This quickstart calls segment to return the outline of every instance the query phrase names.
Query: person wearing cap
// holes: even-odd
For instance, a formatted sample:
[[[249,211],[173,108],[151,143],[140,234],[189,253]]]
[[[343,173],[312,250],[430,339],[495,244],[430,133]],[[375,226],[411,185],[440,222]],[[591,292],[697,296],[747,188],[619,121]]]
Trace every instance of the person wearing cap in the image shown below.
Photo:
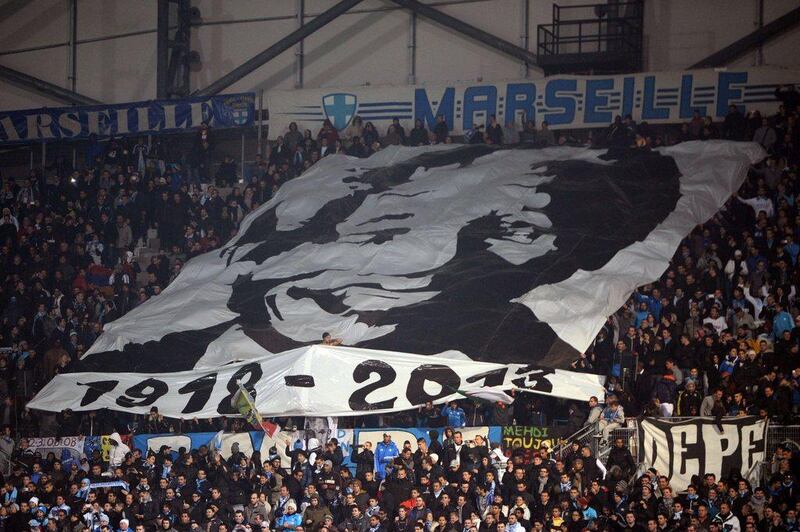
[[[315,476],[316,480],[315,484],[318,491],[327,505],[332,505],[339,495],[340,486],[338,480],[339,477],[333,467],[333,462],[329,460],[324,460],[321,471]]]
[[[395,459],[400,454],[396,444],[391,440],[391,435],[387,433],[383,433],[383,440],[377,444],[375,452],[375,472],[377,480],[383,480],[387,475],[388,470],[390,469]]]

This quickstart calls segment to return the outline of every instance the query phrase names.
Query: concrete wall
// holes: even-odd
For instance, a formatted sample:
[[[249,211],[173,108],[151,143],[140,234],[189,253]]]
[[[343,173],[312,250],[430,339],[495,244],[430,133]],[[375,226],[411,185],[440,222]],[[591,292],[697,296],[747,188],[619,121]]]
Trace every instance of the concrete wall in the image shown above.
[[[352,12],[341,17],[305,41],[304,87],[403,84],[409,82],[409,45],[410,15],[386,0],[365,0]],[[155,98],[156,38],[156,0],[78,0],[78,40],[149,30],[146,34],[78,45],[77,91],[109,103]],[[756,28],[758,0],[646,0],[646,68],[650,70],[680,70]],[[192,89],[202,88],[296,28],[295,0],[193,0],[206,24],[193,30],[193,48],[201,54],[202,66],[191,75]],[[67,87],[68,38],[67,0],[6,0],[0,13],[0,63]],[[520,62],[478,44],[426,20],[416,20],[416,78],[417,83],[511,79],[525,76]],[[528,1],[531,50],[535,47],[537,24],[550,22],[553,0],[425,0],[440,9],[517,44],[524,28],[523,5]],[[228,92],[295,87],[294,50],[290,50],[229,88]],[[764,65],[799,66],[800,30],[796,30],[763,47]],[[59,103],[0,81],[0,110],[59,105]],[[764,0],[766,22],[797,6],[796,0]],[[309,18],[333,5],[335,0],[305,0],[305,12]],[[733,66],[756,65],[755,51],[735,62]],[[10,54],[6,52],[51,44],[61,44],[51,49]],[[211,23],[256,18],[269,18],[263,21],[222,24]],[[559,0],[559,5],[582,3],[586,0]],[[540,75],[531,69],[529,78]]]

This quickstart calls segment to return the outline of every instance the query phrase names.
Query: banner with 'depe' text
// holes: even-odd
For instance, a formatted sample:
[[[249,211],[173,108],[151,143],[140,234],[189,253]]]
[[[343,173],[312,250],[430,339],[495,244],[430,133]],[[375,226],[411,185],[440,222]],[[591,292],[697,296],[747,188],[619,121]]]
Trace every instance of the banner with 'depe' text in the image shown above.
[[[676,422],[660,419],[644,419],[639,426],[639,459],[649,467],[655,468],[659,475],[667,476],[674,491],[684,491],[696,475],[701,478],[706,474],[715,474],[717,479],[738,473],[744,478],[748,478],[756,464],[764,460],[766,439],[767,421],[754,417],[726,418],[719,422],[712,418],[700,418]]]

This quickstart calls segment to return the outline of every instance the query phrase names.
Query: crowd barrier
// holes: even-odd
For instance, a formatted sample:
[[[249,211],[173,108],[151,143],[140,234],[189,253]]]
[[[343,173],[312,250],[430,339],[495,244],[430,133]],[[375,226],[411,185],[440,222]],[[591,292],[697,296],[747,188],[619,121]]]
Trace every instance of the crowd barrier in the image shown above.
[[[249,456],[257,450],[264,459],[275,451],[281,457],[284,466],[290,466],[290,458],[286,452],[299,446],[305,449],[312,437],[323,443],[336,437],[343,452],[345,466],[356,469],[351,457],[354,448],[368,441],[375,445],[383,439],[383,433],[389,433],[399,450],[407,440],[414,452],[417,448],[417,440],[422,437],[430,442],[433,430],[438,431],[438,441],[442,440],[444,428],[367,428],[345,429],[333,427],[310,428],[290,431],[280,430],[271,436],[262,431],[254,431],[238,433],[217,433],[211,432],[155,434],[139,434],[122,436],[124,443],[145,453],[149,451],[159,452],[163,445],[170,447],[175,457],[181,449],[185,451],[196,450],[203,446],[215,447],[225,459],[231,455],[233,445],[238,444],[239,450]],[[482,426],[457,429],[462,432],[464,440],[469,442],[479,434],[508,453],[513,448],[520,448],[530,454],[545,445],[552,449],[565,434],[561,429],[544,426],[514,426]],[[66,464],[98,451],[107,461],[110,448],[109,435],[27,438],[31,452],[38,453],[44,458],[50,453]]]
[[[432,430],[437,430],[439,442],[443,435],[443,428],[364,428],[348,429],[327,427],[289,431],[279,431],[271,436],[262,431],[235,433],[212,433],[138,434],[122,438],[132,448],[138,448],[144,453],[150,451],[159,452],[163,445],[169,446],[176,458],[180,450],[196,450],[203,446],[216,447],[225,459],[231,455],[233,445],[238,444],[239,450],[249,456],[258,451],[263,460],[276,452],[285,467],[290,466],[290,458],[286,451],[299,447],[308,448],[310,439],[315,438],[322,443],[335,436],[344,455],[343,465],[356,470],[352,457],[354,448],[368,441],[375,447],[383,438],[383,433],[388,433],[400,449],[407,440],[413,451],[417,449],[417,440],[421,437],[430,442]],[[609,448],[599,448],[595,430],[588,429],[569,435],[562,429],[544,426],[479,426],[460,429],[466,442],[481,434],[508,456],[513,448],[521,448],[529,455],[545,445],[559,456],[566,447],[559,444],[565,439],[575,439],[582,444],[590,446],[598,457],[603,459]],[[45,458],[50,451],[65,464],[98,451],[106,460],[110,447],[108,436],[72,436],[62,437],[28,438],[30,449]],[[766,451],[761,465],[762,477],[770,472],[770,461],[778,445],[789,442],[800,450],[800,425],[785,425],[769,424],[766,433]],[[636,420],[630,420],[625,426],[611,432],[611,439],[622,438],[635,458],[639,450],[639,432]]]

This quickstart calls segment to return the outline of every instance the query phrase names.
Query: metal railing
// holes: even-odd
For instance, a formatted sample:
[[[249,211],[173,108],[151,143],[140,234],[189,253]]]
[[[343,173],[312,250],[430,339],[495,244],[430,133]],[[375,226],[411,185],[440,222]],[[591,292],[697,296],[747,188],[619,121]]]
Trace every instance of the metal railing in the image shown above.
[[[612,5],[606,4],[588,4],[569,6],[553,5],[553,23],[539,25],[537,29],[538,55],[545,56],[572,54],[597,53],[637,54],[641,53],[643,41],[643,0],[633,0]]]

